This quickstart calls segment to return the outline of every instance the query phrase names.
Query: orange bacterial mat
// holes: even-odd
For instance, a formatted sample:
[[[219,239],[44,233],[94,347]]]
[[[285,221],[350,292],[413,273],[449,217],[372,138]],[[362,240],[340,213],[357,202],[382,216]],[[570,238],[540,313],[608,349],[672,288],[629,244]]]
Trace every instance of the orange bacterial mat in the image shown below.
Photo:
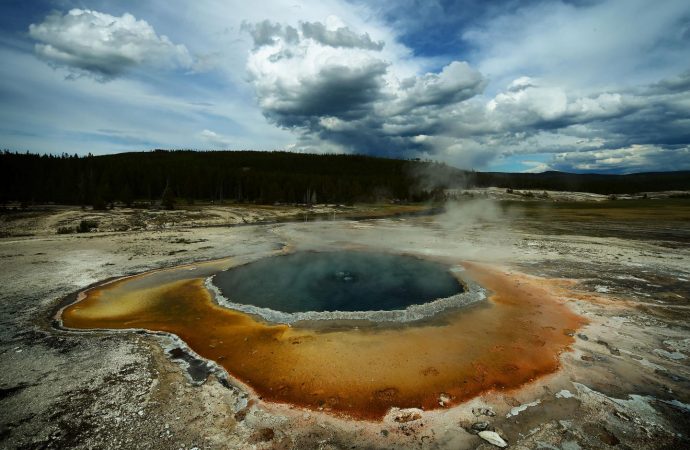
[[[462,263],[468,275],[490,291],[489,300],[464,308],[445,312],[432,319],[416,322],[350,327],[329,327],[327,322],[320,326],[270,324],[258,318],[217,305],[204,285],[204,278],[233,264],[227,260],[146,273],[106,284],[81,293],[78,301],[62,310],[63,326],[73,329],[140,329],[169,332],[178,336],[198,354],[223,366],[229,374],[252,388],[263,400],[285,403],[360,419],[374,420],[382,418],[391,407],[433,409],[462,402],[487,391],[513,389],[558,369],[559,355],[573,342],[572,333],[586,321],[572,312],[552,291],[550,281],[502,271],[485,265]]]

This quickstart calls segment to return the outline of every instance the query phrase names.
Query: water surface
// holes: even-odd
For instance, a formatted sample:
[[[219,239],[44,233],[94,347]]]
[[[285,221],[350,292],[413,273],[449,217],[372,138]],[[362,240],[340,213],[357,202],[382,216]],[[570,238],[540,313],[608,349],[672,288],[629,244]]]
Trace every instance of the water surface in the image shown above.
[[[304,252],[266,258],[220,272],[212,280],[223,296],[234,303],[251,305],[289,313],[311,311],[366,311],[399,310],[415,304],[422,304],[435,299],[448,297],[463,292],[463,287],[444,264],[404,255],[356,251]]]

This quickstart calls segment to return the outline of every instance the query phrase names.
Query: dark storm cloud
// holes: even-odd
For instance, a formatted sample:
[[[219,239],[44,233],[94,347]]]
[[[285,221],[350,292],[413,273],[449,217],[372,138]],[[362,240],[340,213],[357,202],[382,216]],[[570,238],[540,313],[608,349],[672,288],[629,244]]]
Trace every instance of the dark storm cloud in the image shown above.
[[[664,79],[656,83],[651,85],[647,91],[647,95],[670,94],[678,93],[690,91],[690,70],[675,77]],[[690,45],[689,41],[688,45]]]
[[[382,77],[386,70],[387,64],[381,61],[372,61],[368,64],[358,67],[335,65],[323,67],[313,76],[303,78],[297,87],[276,84],[268,95],[272,101],[265,103],[264,114],[283,127],[316,126],[321,118],[330,117],[349,121],[359,119],[371,113],[372,104],[382,97],[381,87],[383,83]]]

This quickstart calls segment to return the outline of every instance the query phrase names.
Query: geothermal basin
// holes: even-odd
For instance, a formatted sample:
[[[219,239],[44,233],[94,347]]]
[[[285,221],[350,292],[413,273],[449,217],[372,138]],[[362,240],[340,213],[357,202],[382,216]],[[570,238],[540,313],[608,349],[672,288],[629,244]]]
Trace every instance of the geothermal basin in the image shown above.
[[[522,274],[508,274],[496,268],[458,260],[425,260],[414,256],[372,252],[330,251],[282,254],[249,262],[231,258],[155,271],[121,279],[87,290],[58,314],[63,326],[70,329],[139,329],[176,334],[199,356],[215,362],[259,399],[358,419],[379,420],[393,407],[431,409],[453,406],[490,390],[511,390],[558,369],[558,355],[572,343],[574,331],[585,321],[568,309],[547,287]]]

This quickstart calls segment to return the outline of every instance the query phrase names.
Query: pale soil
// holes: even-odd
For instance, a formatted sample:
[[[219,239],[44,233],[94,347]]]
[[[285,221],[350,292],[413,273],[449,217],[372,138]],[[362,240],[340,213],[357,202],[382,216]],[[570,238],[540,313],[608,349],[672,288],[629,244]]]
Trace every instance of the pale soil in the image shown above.
[[[464,196],[469,196],[499,200],[520,201],[543,200],[561,202],[581,201],[598,202],[608,201],[612,196],[601,194],[582,192],[557,191],[533,189],[518,189],[510,190],[503,188],[490,187],[488,188],[452,189],[446,191],[448,195],[460,198]],[[658,192],[643,192],[636,194],[626,194],[614,195],[617,200],[630,200],[646,198],[651,199],[664,199],[675,196],[689,196],[690,192],[686,191],[662,191]]]
[[[37,205],[24,210],[13,204],[7,211],[0,211],[0,237],[15,237],[38,236],[76,232],[81,221],[94,222],[94,228],[89,232],[117,232],[158,231],[188,227],[230,226],[288,221],[332,220],[342,218],[373,217],[415,213],[427,210],[432,206],[421,204],[406,205],[386,204],[359,204],[355,206],[335,205],[236,205],[181,205],[174,210],[146,209],[119,207],[101,211],[61,205]]]
[[[73,224],[92,214],[106,224],[105,213],[67,209],[1,223],[0,265],[0,448],[410,448],[495,448],[467,430],[477,421],[485,421],[507,441],[510,448],[576,449],[581,448],[690,448],[690,250],[684,241],[689,224],[683,220],[666,222],[671,232],[660,238],[653,232],[653,219],[635,223],[633,239],[622,221],[614,229],[599,221],[594,233],[589,223],[561,220],[556,234],[546,219],[518,213],[481,215],[490,206],[478,205],[439,216],[351,221],[302,222],[229,227],[225,209],[201,208],[192,212],[140,212],[156,217],[142,219],[144,226],[121,231],[100,231],[82,234],[55,235],[56,227]],[[320,413],[261,402],[240,386],[227,388],[213,375],[200,385],[188,379],[184,365],[171,360],[164,350],[174,345],[169,337],[127,333],[58,331],[51,326],[50,317],[63,297],[101,280],[161,267],[228,256],[261,257],[284,245],[291,249],[378,248],[434,257],[453,256],[535,276],[534,282],[554,287],[571,307],[591,322],[577,332],[572,351],[561,355],[562,369],[517,391],[491,393],[447,410],[401,412],[392,410],[382,422],[355,422]],[[232,217],[257,217],[264,212],[235,210]],[[496,416],[477,416],[479,407],[491,407]],[[99,229],[117,229],[116,221]]]

